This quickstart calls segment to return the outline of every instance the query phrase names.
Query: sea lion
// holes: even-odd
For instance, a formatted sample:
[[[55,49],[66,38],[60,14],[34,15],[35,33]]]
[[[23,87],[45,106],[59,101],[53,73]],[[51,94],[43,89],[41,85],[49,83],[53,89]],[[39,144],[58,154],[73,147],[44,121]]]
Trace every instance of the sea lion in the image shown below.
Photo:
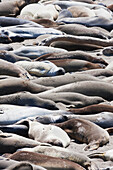
[[[83,115],[88,114],[94,114],[102,112],[113,112],[113,106],[109,105],[101,104],[97,104],[93,105],[81,108],[77,109],[75,108],[71,108],[68,110],[74,114],[78,114],[82,115],[83,113]]]
[[[28,92],[20,92],[18,93],[10,94],[8,95],[0,96],[0,104],[10,104],[15,105],[28,106],[32,106],[44,108],[52,110],[56,110],[58,109],[54,101],[53,101],[49,99],[43,99],[39,97],[34,94],[32,94]]]
[[[21,56],[27,57],[33,59],[34,59],[41,56],[42,55],[50,53],[56,52],[60,53],[58,52],[67,52],[67,50],[56,48],[51,47],[37,46],[23,46],[19,48],[19,49],[11,51],[15,54]]]
[[[69,113],[68,111],[60,110],[50,110],[42,108],[36,107],[23,106],[13,105],[5,105],[7,104],[3,105],[5,104],[2,105],[1,103],[0,108],[0,125],[9,125],[13,124],[22,119],[24,119],[30,117],[35,117],[40,115],[57,114],[55,115],[60,114],[65,114]]]
[[[65,71],[62,67],[58,67],[52,62],[45,60],[47,61],[36,61],[32,62],[26,61],[19,61],[14,64],[14,65],[19,66],[20,66],[30,73],[32,75],[34,75],[38,77],[43,76],[48,76],[46,77],[51,76],[61,75],[65,73]]]
[[[102,152],[98,153],[99,152],[90,154],[89,153],[88,157],[93,158],[101,158],[105,161],[113,161],[113,149],[109,150],[106,151],[101,153]]]
[[[75,92],[80,93],[85,95],[94,96],[94,95],[97,96],[104,98],[104,99],[109,101],[112,100],[113,100],[113,96],[112,98],[113,94],[112,95],[113,91],[113,84],[108,83],[104,82],[96,81],[82,81],[80,82],[67,84],[59,87],[57,87],[53,89],[40,93],[40,94],[44,94],[42,95],[47,94],[45,95],[49,94],[48,95],[51,93],[66,92]]]
[[[0,149],[0,154],[8,153],[12,153],[16,151],[18,149],[24,147],[34,147],[41,144],[40,142],[27,138],[26,138],[22,136],[16,135],[18,134],[8,133],[3,133],[1,130],[0,133],[0,145],[1,151]]]
[[[72,120],[68,120],[62,123],[55,123],[55,125],[61,128],[66,131],[69,136],[73,139],[77,140],[81,142],[87,143],[88,145],[83,149],[88,150],[92,150],[96,149],[100,146],[102,146],[109,142],[109,135],[107,131],[95,124],[87,120],[81,119],[70,119]]]
[[[26,119],[21,121],[20,121],[15,124],[23,124],[27,125],[29,129],[28,132],[29,138],[30,138],[43,143],[47,143],[58,146],[67,147],[70,143],[70,139],[66,132],[60,128],[56,126],[52,125],[45,125],[35,121],[27,120]]]
[[[69,160],[79,164],[87,169],[88,169],[92,168],[90,167],[93,166],[93,162],[86,156],[82,154],[75,152],[72,151],[74,150],[71,150],[55,146],[50,147],[48,146],[37,146],[33,148],[27,148],[19,149],[19,151],[26,151],[38,153],[43,154],[49,156],[61,158]]]
[[[69,170],[67,169],[74,170],[83,170],[85,169],[78,164],[64,159],[62,159],[53,157],[44,155],[38,153],[23,151],[19,151],[15,153],[8,157],[11,159],[19,161],[27,161],[36,165],[43,166],[43,167],[49,169],[47,170],[54,169],[58,169]]]

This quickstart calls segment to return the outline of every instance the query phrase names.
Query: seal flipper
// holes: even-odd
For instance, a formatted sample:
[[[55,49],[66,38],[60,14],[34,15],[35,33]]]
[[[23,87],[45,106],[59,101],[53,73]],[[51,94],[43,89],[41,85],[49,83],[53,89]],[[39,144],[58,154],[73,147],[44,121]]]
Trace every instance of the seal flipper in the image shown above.
[[[96,143],[90,143],[83,149],[86,151],[90,150],[89,151],[95,150],[99,148],[99,142],[94,142]]]
[[[89,154],[88,157],[91,158],[103,158],[104,157],[104,153],[91,153],[93,154]]]

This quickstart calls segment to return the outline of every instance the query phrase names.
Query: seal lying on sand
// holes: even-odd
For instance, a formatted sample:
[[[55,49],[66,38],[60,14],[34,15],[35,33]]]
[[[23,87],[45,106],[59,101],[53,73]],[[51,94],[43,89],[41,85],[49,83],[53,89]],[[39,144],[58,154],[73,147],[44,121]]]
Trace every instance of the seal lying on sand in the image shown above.
[[[103,145],[109,142],[109,136],[108,132],[95,124],[87,120],[81,119],[73,119],[66,121],[62,123],[59,123],[55,124],[55,125],[61,128],[67,132],[70,137],[81,142],[87,143],[88,144],[85,148],[85,150],[93,150],[98,148],[98,147]]]

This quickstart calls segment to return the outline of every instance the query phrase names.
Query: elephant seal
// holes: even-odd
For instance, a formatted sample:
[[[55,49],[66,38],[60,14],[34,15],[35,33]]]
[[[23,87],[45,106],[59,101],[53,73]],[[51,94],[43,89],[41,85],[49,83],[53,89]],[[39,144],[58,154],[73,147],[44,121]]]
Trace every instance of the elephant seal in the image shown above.
[[[76,18],[77,17],[91,17],[95,16],[95,12],[87,7],[83,6],[71,6],[66,9],[73,14],[71,15]]]
[[[57,23],[73,24],[80,24],[84,25],[88,27],[100,27],[106,29],[107,31],[111,31],[113,27],[113,23],[112,20],[108,19],[104,17],[100,16],[96,17],[98,16],[93,16],[95,17],[85,17],[71,18],[62,18],[64,19],[57,20]]]
[[[82,115],[83,113],[83,115],[88,114],[94,114],[102,112],[113,112],[113,106],[109,105],[101,104],[94,104],[96,105],[92,105],[85,107],[77,109],[75,108],[71,108],[68,110],[74,114],[78,114]]]
[[[88,157],[93,158],[101,158],[105,161],[113,161],[113,149],[109,150],[108,150],[104,152],[100,153],[96,152],[98,153],[93,153],[88,155]]]
[[[1,28],[0,31],[0,36],[1,40],[0,38],[0,43],[8,43],[17,42],[21,42],[25,39],[21,36],[22,35],[16,34],[10,31],[3,28]]]
[[[28,138],[28,127],[24,125],[18,125],[12,124],[14,125],[4,125],[0,126],[0,130],[3,132],[8,133],[13,133],[18,135],[23,136]]]
[[[65,70],[61,67],[57,67],[53,62],[47,61],[36,61],[32,62],[26,61],[19,61],[15,63],[16,66],[20,66],[30,73],[32,75],[39,76],[37,77],[41,76],[45,76],[49,77],[47,76],[52,76],[61,75],[65,73]]]
[[[28,92],[24,92],[26,91],[12,94],[1,96],[0,97],[0,104],[9,104],[16,105],[27,106],[25,105],[30,106],[32,106],[44,108],[52,110],[56,110],[58,109],[54,101],[53,101],[49,99],[43,99],[39,97],[34,94],[32,94]]]
[[[56,52],[60,53],[58,52],[67,52],[67,50],[61,49],[56,48],[52,47],[36,46],[22,46],[24,47],[20,47],[19,49],[11,51],[15,54],[21,56],[27,57],[33,59],[34,59],[41,56],[42,55],[50,53]]]
[[[48,4],[46,5],[38,3],[34,3],[32,4],[27,5],[21,10],[20,15],[21,16],[29,15],[33,18],[32,19],[42,18],[46,19],[55,20],[57,19],[59,13],[57,12],[61,10],[61,9],[58,5]]]
[[[0,149],[0,154],[9,153],[13,153],[18,149],[25,147],[34,147],[41,144],[40,142],[27,138],[24,137],[16,134],[10,133],[3,133],[1,130],[0,132],[0,145],[1,151]]]
[[[99,48],[101,47],[112,46],[113,44],[112,38],[111,40],[107,40],[96,38],[91,37],[87,36],[86,37],[82,36],[84,37],[69,35],[53,35],[49,37],[44,39],[39,45],[43,46],[41,45],[47,46],[51,45],[51,43],[58,41],[68,41],[72,43],[74,43],[78,45],[80,44],[81,45],[89,45],[89,46],[91,45],[92,47]]]
[[[36,38],[41,35],[47,34],[56,35],[61,35],[65,33],[63,33],[59,30],[57,30],[53,28],[36,27],[35,25],[34,27],[29,25],[27,26],[29,27],[23,27],[15,26],[17,27],[12,26],[14,27],[10,27],[8,28],[7,26],[7,31],[13,32],[11,33],[19,36],[20,36],[24,39],[31,39]],[[4,27],[3,29],[5,29]]]
[[[76,50],[78,51],[72,51],[60,53],[58,54],[59,53],[54,53],[42,55],[42,56],[37,58],[37,59],[34,60],[36,61],[45,60],[49,60],[64,59],[73,59],[84,60],[94,63],[98,63],[103,64],[107,66],[109,64],[102,58],[97,57],[99,58],[97,58],[89,53],[82,51]]]
[[[6,61],[2,59],[0,59],[0,75],[7,75],[16,77],[20,77],[26,79],[32,79],[32,75],[31,77],[30,75],[23,67],[16,65],[13,64],[13,63]]]
[[[81,119],[72,119],[67,121],[66,121],[62,123],[55,123],[55,125],[61,128],[66,131],[69,136],[73,139],[80,141],[78,142],[83,142],[89,144],[83,149],[88,150],[93,150],[99,148],[99,146],[102,146],[109,142],[109,135],[107,131],[95,124],[87,120]]]
[[[69,113],[68,111],[60,110],[50,110],[42,108],[36,107],[26,106],[10,105],[5,105],[7,104],[3,105],[5,104],[2,105],[1,103],[0,107],[0,111],[2,114],[0,116],[0,125],[9,125],[13,124],[22,119],[24,119],[30,117],[34,117],[43,115],[54,114],[58,115],[61,114],[65,114]]]
[[[10,51],[4,50],[0,50],[0,59],[2,59],[8,61],[12,63],[14,63],[18,61],[24,61],[22,60],[31,61],[29,58],[25,57],[21,57],[14,54]]]
[[[87,169],[89,169],[94,166],[93,162],[86,156],[82,154],[75,152],[72,151],[68,149],[60,148],[62,147],[52,146],[53,147],[49,146],[51,147],[47,146],[37,146],[33,148],[27,148],[19,149],[19,151],[26,151],[38,153],[43,154],[49,156],[61,158],[69,160],[79,164],[80,165]]]
[[[72,59],[58,59],[60,60],[56,59],[58,60],[48,60],[54,64],[58,67],[60,67],[65,68],[63,69],[67,72],[85,71],[84,70],[96,69],[103,68],[105,67],[105,66],[101,64],[92,63],[84,60]]]
[[[82,108],[80,107],[84,107],[87,106],[86,109],[89,106],[89,110],[90,110],[90,106],[89,105],[90,105],[93,106],[91,105],[96,106],[93,104],[97,104],[106,101],[100,97],[96,96],[90,97],[92,96],[87,96],[79,93],[69,92],[59,92],[57,93],[52,93],[51,95],[51,93],[48,95],[42,95],[40,94],[36,95],[43,99],[48,99],[54,101],[56,103],[60,102],[68,106],[69,105],[70,105],[69,107],[71,108],[71,106],[73,107],[75,106],[77,108],[81,108],[81,109],[76,109],[75,110],[76,113],[77,111],[78,110],[79,113],[79,110],[80,110],[80,113],[82,113],[82,112],[85,108],[82,109]],[[69,110],[71,111],[69,112],[74,112],[74,109],[73,108]],[[109,110],[111,109],[108,106]],[[107,109],[107,106],[106,107]]]
[[[36,165],[38,165],[48,169],[60,169],[69,170],[67,169],[74,170],[84,170],[84,168],[78,164],[67,160],[53,157],[44,155],[42,154],[31,152],[23,151],[19,151],[15,153],[8,157],[11,159],[19,161],[27,161]]]
[[[12,77],[12,78],[0,80],[0,95],[5,95],[14,93],[22,91],[28,91],[32,93],[36,93],[41,92],[45,90],[51,89],[51,87],[47,87],[42,85],[39,85],[28,80],[25,80],[20,78],[16,78]]]
[[[12,170],[16,169],[17,170],[38,170],[36,169],[41,170],[46,170],[46,169],[37,165],[35,165],[25,161],[21,161],[21,162],[13,160],[8,158],[4,158],[3,156],[0,156],[0,169],[5,169]]]
[[[90,115],[83,115],[69,114],[71,113],[67,114],[69,113],[65,114],[65,113],[61,115],[54,115],[56,114],[48,115],[36,116],[35,119],[37,121],[44,124],[60,123],[65,121],[68,120],[75,118],[88,120],[94,123],[103,128],[107,128],[109,129],[107,129],[108,133],[112,133],[110,131],[112,130],[110,129],[109,128],[112,127],[113,117],[113,113],[111,112],[101,112],[101,113]]]
[[[90,75],[97,77],[101,76],[108,77],[113,76],[113,71],[108,69],[94,69],[90,70],[82,71],[81,74],[83,73],[84,75],[84,73]]]
[[[39,24],[36,23],[28,20],[18,18],[12,17],[7,17],[1,16],[0,19],[0,26],[2,27],[13,26],[17,25],[30,24],[34,26],[35,26],[39,27]],[[40,25],[40,27],[41,27],[43,26]]]
[[[30,138],[43,143],[48,143],[50,144],[59,146],[66,147],[70,144],[70,139],[66,132],[60,128],[53,125],[45,125],[35,121],[27,120],[26,119],[21,121],[20,121],[15,124],[24,124],[28,126],[29,130],[28,129],[28,134]]]
[[[97,96],[101,97],[106,100],[111,101],[109,100],[113,100],[113,96],[112,98],[113,94],[112,95],[113,91],[112,93],[113,87],[113,85],[109,83],[96,81],[82,81],[80,82],[67,84],[59,87],[57,87],[53,89],[40,93],[40,94],[44,94],[42,95],[47,94],[45,95],[49,94],[48,95],[51,93],[66,92],[74,92],[81,93],[85,95],[94,96],[94,95]]]
[[[77,73],[76,72],[74,73],[67,73],[63,75],[60,75],[56,77],[57,76],[51,77],[41,77],[38,79],[34,79],[31,81],[37,84],[40,84],[46,86],[51,86],[56,87],[64,85],[71,83],[83,81],[100,81],[97,77],[91,76],[90,75]]]
[[[85,25],[77,24],[66,24],[64,25],[60,25],[57,29],[64,32],[68,34],[82,36],[87,36],[99,38],[104,39],[106,39],[110,37],[110,35],[101,30],[101,31],[99,30],[95,27],[86,27]]]

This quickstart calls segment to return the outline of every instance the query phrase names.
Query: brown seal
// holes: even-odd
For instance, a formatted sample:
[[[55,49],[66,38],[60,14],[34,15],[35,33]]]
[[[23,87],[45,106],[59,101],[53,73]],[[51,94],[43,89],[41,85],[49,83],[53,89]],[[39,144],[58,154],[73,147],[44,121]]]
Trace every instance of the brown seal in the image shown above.
[[[80,141],[78,142],[83,142],[88,144],[85,148],[85,150],[93,150],[98,148],[98,147],[103,145],[109,142],[109,136],[108,132],[95,124],[87,120],[81,119],[73,119],[66,121],[62,123],[60,123],[54,124],[59,127],[60,127],[67,132],[70,137],[74,139]]]
[[[102,112],[113,112],[113,106],[109,105],[101,104],[94,104],[96,105],[92,105],[77,109],[75,108],[70,108],[69,111],[75,114],[85,115],[86,114],[94,114]]]
[[[70,170],[68,169],[73,170],[83,170],[85,169],[78,164],[64,159],[62,159],[53,157],[44,155],[42,154],[31,152],[23,151],[19,151],[15,153],[10,156],[9,158],[12,159],[19,161],[27,161],[36,165],[43,166],[44,168],[51,169],[57,169]]]

